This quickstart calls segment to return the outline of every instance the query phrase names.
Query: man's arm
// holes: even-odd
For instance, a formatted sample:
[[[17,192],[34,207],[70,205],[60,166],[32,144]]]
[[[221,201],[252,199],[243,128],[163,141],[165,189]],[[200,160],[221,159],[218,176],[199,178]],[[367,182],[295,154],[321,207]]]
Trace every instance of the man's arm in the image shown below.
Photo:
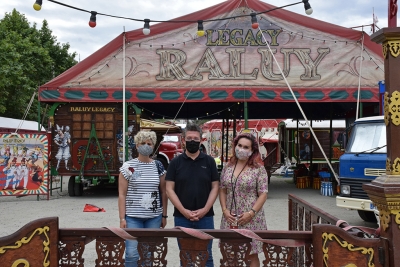
[[[211,190],[208,199],[204,208],[197,210],[193,212],[198,219],[200,219],[204,217],[209,211],[212,207],[215,202],[218,195],[219,187],[219,181],[213,181],[211,185]]]
[[[166,189],[167,195],[174,207],[178,209],[181,214],[186,218],[190,220],[194,220],[192,213],[192,212],[184,208],[184,207],[176,194],[174,189],[175,187],[175,182],[166,180]]]

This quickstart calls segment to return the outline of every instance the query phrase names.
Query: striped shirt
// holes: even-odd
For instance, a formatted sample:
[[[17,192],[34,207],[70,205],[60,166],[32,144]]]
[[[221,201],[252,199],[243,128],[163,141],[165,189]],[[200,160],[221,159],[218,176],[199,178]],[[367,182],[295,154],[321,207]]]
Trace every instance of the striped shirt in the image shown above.
[[[141,162],[136,158],[124,163],[120,170],[123,175],[128,181],[128,186],[126,198],[126,215],[131,217],[144,218],[152,218],[160,215],[162,212],[161,198],[159,194],[160,176],[164,175],[166,172],[161,163],[157,164],[155,160],[147,163]]]

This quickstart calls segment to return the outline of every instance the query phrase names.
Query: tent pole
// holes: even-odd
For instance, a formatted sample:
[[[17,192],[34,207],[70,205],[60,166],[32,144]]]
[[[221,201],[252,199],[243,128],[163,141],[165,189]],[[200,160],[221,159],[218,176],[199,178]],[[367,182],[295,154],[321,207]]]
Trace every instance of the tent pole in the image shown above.
[[[246,131],[248,128],[248,110],[247,101],[245,101],[244,104],[244,113],[245,127]]]
[[[123,133],[122,137],[123,141],[123,153],[122,162],[125,162],[126,160],[126,138],[127,134],[126,129],[126,108],[125,89],[125,51],[125,30],[124,28],[123,37],[123,54],[122,67],[123,73],[122,72],[123,86]]]

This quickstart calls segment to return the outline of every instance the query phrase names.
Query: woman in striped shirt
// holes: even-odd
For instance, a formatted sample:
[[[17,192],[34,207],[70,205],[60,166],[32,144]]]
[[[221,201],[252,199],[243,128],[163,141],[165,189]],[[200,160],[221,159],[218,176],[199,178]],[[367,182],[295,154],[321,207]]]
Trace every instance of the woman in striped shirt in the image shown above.
[[[164,228],[166,225],[167,211],[167,198],[165,190],[165,176],[166,172],[161,162],[152,159],[150,156],[153,152],[157,140],[155,132],[151,131],[139,131],[134,138],[138,153],[138,157],[124,163],[120,169],[119,180],[119,196],[118,201],[120,224],[120,228]],[[139,256],[137,248],[138,241],[126,240],[125,263],[125,267],[137,267]]]

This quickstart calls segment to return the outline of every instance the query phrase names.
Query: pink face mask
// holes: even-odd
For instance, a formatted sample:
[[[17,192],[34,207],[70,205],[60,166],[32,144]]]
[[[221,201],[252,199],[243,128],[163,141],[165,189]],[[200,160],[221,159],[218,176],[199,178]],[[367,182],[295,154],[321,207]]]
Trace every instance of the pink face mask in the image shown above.
[[[243,149],[238,147],[236,147],[235,150],[236,157],[240,160],[245,160],[249,158],[252,154],[252,151]]]

